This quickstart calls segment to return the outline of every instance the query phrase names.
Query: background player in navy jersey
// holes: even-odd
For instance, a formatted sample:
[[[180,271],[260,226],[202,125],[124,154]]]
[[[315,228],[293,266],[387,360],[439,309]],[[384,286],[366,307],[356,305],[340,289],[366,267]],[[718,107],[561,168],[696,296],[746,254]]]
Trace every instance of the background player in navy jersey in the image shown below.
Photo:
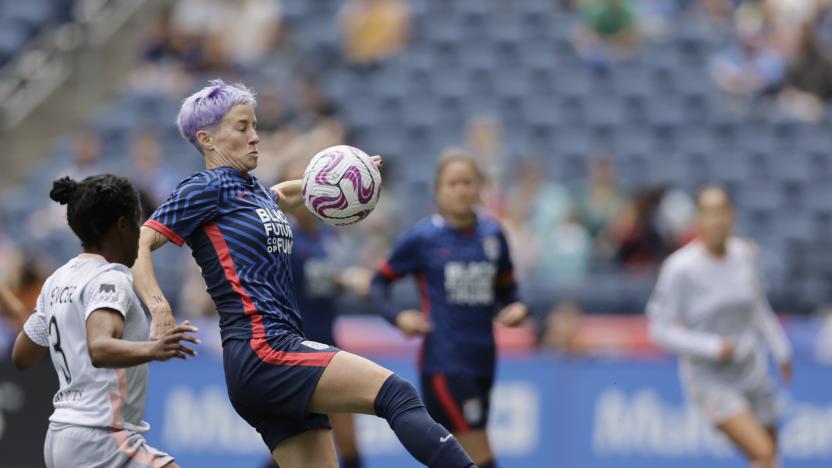
[[[361,357],[304,338],[291,273],[293,234],[283,210],[302,206],[301,181],[288,181],[267,189],[249,172],[257,167],[259,138],[256,131],[255,96],[242,85],[228,85],[218,80],[184,100],[177,121],[181,134],[201,152],[207,168],[184,180],[142,228],[138,259],[134,268],[136,288],[153,315],[152,333],[158,336],[175,325],[172,312],[157,283],[150,252],[171,241],[180,246],[188,242],[219,312],[226,382],[231,403],[244,420],[257,429],[281,468],[339,466],[329,430],[328,413],[367,413],[385,418],[408,451],[425,465],[446,468],[475,466],[453,436],[431,419],[412,385],[381,366]]]
[[[438,164],[435,185],[435,192],[439,213],[420,221],[402,236],[372,282],[371,295],[380,312],[408,336],[426,335],[420,355],[421,385],[424,399],[431,416],[451,430],[480,468],[496,466],[486,432],[491,392],[495,370],[495,342],[493,332],[493,318],[506,326],[518,326],[528,315],[527,307],[518,301],[508,244],[497,221],[475,211],[484,178],[475,161],[459,150],[448,150]],[[422,311],[410,310],[399,311],[391,304],[390,291],[393,282],[406,275],[416,275],[422,300]]]

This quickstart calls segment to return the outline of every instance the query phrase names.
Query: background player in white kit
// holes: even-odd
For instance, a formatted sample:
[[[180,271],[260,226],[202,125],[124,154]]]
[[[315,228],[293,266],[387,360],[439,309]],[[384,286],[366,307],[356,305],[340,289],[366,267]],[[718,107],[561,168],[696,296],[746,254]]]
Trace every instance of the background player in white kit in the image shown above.
[[[778,411],[774,388],[767,371],[766,355],[761,346],[760,337],[768,346],[779,363],[783,381],[791,379],[791,350],[784,333],[765,296],[756,261],[756,248],[751,242],[732,236],[733,214],[731,202],[723,189],[712,187],[701,191],[698,199],[700,238],[670,256],[663,266],[655,289],[647,307],[651,336],[658,344],[681,355],[681,381],[686,394],[705,414],[747,457],[754,468],[769,468],[777,465],[776,430]]]
[[[126,179],[110,175],[90,176],[79,183],[65,177],[55,182],[50,197],[61,204],[68,204],[67,216],[70,227],[81,240],[84,252],[60,268],[46,280],[38,298],[37,307],[18,336],[13,349],[13,360],[16,367],[24,369],[34,366],[49,352],[60,382],[60,388],[53,398],[54,409],[44,447],[46,467],[176,467],[172,457],[147,445],[141,433],[150,428],[143,419],[147,386],[147,362],[197,354],[181,341],[200,342],[190,334],[198,330],[185,322],[157,341],[148,341],[149,330],[145,315],[133,290],[130,268],[136,259],[138,248],[140,211],[137,193]]]

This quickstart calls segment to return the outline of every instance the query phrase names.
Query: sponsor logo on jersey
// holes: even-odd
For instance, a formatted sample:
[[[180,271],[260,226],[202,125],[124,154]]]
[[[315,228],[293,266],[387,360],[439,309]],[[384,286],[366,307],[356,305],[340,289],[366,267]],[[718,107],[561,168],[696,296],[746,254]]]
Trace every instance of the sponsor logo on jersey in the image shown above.
[[[491,304],[494,300],[494,284],[496,272],[496,268],[492,262],[447,262],[444,270],[445,278],[445,290],[448,304],[471,305],[484,305]]]
[[[101,284],[100,287],[99,292],[104,293],[115,293],[115,286],[112,284]]]
[[[256,212],[262,223],[267,237],[267,251],[270,253],[277,253],[292,254],[293,238],[291,228],[287,219],[283,213],[277,210],[271,209],[257,208]]]
[[[301,344],[307,347],[317,350],[323,350],[329,348],[330,346],[328,345],[313,341],[307,340],[301,342]]]

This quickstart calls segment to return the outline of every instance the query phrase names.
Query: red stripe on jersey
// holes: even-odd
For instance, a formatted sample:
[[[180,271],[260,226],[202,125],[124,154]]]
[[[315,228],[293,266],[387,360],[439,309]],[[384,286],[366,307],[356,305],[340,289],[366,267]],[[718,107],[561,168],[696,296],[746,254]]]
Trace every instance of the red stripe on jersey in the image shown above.
[[[273,349],[265,338],[259,339],[252,339],[250,343],[252,347],[257,354],[264,362],[275,365],[302,366],[307,366],[326,367],[335,355],[335,352],[313,352],[309,353],[287,352]]]
[[[402,276],[396,272],[389,264],[387,261],[383,261],[378,267],[379,271],[386,279],[391,280],[396,280]]]
[[[180,247],[185,243],[184,239],[169,228],[163,224],[155,220],[149,220],[144,223],[144,226],[148,227],[155,230],[159,232],[168,238],[173,243]]]
[[[444,374],[434,374],[432,377],[433,388],[440,403],[445,410],[455,428],[452,432],[463,433],[471,431],[469,424],[465,419],[461,410],[454,400],[448,388],[446,379]]]
[[[300,365],[325,367],[334,356],[335,352],[319,353],[295,353],[276,350],[271,347],[266,339],[265,328],[263,324],[262,317],[258,312],[251,298],[242,286],[228,246],[218,226],[214,223],[208,223],[202,227],[211,242],[217,254],[218,258],[233,291],[242,297],[244,312],[251,317],[252,335],[250,345],[257,355],[265,362],[275,365],[286,365],[293,366]]]

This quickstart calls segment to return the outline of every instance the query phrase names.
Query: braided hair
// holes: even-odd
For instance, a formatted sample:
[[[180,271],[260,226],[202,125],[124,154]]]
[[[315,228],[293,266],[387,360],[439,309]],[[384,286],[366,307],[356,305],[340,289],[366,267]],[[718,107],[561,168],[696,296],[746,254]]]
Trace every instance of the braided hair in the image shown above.
[[[108,174],[89,176],[80,182],[67,177],[55,180],[49,197],[62,205],[67,205],[67,218],[69,226],[79,239],[85,249],[100,248],[108,231],[122,216],[129,220],[138,220],[140,215],[139,199],[137,191],[126,178]]]

